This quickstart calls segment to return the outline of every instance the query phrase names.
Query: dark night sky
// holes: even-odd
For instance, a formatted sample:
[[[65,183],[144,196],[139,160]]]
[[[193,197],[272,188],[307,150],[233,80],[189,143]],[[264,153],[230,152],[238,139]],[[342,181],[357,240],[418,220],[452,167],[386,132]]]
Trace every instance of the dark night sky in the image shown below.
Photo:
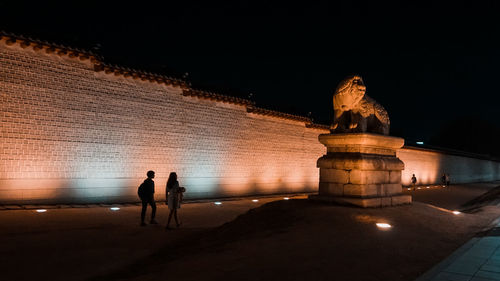
[[[305,2],[301,4],[257,4],[253,1],[234,1],[229,4],[217,4],[211,0],[203,4],[191,2],[154,4],[143,2],[115,5],[86,2],[49,5],[40,1],[34,5],[17,1],[13,3],[0,2],[0,30],[88,49],[100,44],[99,53],[108,62],[179,76],[188,71],[192,86],[235,96],[246,97],[251,92],[258,106],[303,115],[311,112],[316,122],[328,124],[332,114],[331,98],[337,83],[347,75],[357,73],[364,77],[368,95],[375,99],[388,110],[391,120],[391,133],[412,140],[428,140],[445,123],[464,116],[484,119],[498,125],[497,109],[499,100],[496,82],[500,63],[500,23],[498,6],[492,2],[476,2],[472,7],[459,1],[440,4],[412,0],[405,4],[375,2],[365,5],[358,1],[345,1],[335,4],[331,1]]]

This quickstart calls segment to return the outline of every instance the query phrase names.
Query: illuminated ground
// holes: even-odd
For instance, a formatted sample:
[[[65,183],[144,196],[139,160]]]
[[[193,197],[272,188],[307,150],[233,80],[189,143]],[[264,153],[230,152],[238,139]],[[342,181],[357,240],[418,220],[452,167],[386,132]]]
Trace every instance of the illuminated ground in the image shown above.
[[[160,226],[138,227],[139,206],[128,206],[114,212],[104,207],[49,210],[45,213],[37,213],[32,210],[0,211],[0,269],[4,280],[259,280],[412,280],[446,257],[458,247],[489,225],[500,213],[496,206],[486,206],[467,214],[455,215],[442,208],[453,210],[499,184],[477,184],[459,187],[455,186],[448,190],[434,188],[412,191],[416,200],[433,203],[438,208],[419,202],[406,206],[381,209],[361,209],[326,205],[298,199],[284,201],[282,197],[263,199],[256,203],[250,200],[226,201],[220,206],[209,203],[185,204],[182,209],[183,225],[179,230],[166,231]],[[375,226],[375,222],[386,222],[393,226],[390,230],[382,231]],[[158,220],[164,222],[166,218],[166,207],[160,206]],[[247,211],[266,202],[272,202],[259,208]]]

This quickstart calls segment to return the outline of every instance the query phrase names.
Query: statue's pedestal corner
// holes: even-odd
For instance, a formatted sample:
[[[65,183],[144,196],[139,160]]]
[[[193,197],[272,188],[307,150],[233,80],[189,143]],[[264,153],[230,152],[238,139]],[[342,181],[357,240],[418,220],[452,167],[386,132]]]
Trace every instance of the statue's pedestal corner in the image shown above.
[[[319,141],[327,148],[327,153],[317,160],[317,166],[320,170],[319,193],[308,197],[313,200],[345,205],[352,205],[365,208],[374,207],[384,207],[408,204],[412,202],[411,196],[401,194],[401,172],[404,168],[404,164],[397,156],[397,152],[404,144],[404,139],[385,135],[366,133],[344,133],[340,134],[323,134],[319,136]]]

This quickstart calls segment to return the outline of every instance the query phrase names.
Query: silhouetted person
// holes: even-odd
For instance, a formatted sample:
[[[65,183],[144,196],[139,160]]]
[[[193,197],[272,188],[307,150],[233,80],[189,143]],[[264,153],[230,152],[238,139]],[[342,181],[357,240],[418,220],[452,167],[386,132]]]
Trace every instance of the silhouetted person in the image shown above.
[[[416,174],[413,174],[411,179],[411,183],[413,187],[413,189],[414,191],[416,186],[417,180],[417,179],[415,175]]]
[[[450,178],[449,174],[446,174],[445,176],[446,186],[449,187],[450,183]]]
[[[154,171],[147,171],[147,177],[144,181],[139,188],[138,194],[142,202],[141,221],[141,227],[146,225],[145,221],[145,217],[148,204],[151,205],[152,211],[150,224],[157,224],[155,219],[156,211],[156,204],[154,198],[154,183],[153,179],[155,175]]]
[[[177,180],[177,176],[175,172],[171,172],[168,179],[166,187],[166,192],[168,207],[170,211],[166,227],[166,229],[170,229],[169,224],[173,215],[175,220],[177,228],[181,225],[179,222],[177,214],[177,208],[179,210],[182,199],[183,193],[185,190],[184,188],[179,186],[179,182]]]
[[[444,172],[441,178],[442,183],[443,187],[446,185],[446,175]]]

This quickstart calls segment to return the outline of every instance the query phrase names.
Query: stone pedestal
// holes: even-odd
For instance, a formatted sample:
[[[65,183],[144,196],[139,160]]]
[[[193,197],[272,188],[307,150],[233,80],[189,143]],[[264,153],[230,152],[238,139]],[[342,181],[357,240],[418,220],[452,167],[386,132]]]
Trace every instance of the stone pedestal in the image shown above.
[[[391,206],[411,203],[411,196],[402,195],[401,172],[404,168],[404,163],[396,155],[396,150],[404,146],[404,139],[390,136],[366,133],[347,133],[345,134],[323,134],[319,136],[319,141],[327,147],[327,154],[317,160],[317,166],[320,170],[319,194],[309,196],[310,199],[367,207],[378,207]]]

